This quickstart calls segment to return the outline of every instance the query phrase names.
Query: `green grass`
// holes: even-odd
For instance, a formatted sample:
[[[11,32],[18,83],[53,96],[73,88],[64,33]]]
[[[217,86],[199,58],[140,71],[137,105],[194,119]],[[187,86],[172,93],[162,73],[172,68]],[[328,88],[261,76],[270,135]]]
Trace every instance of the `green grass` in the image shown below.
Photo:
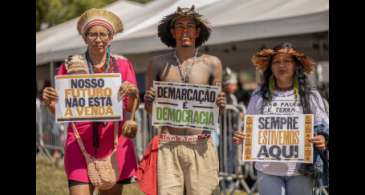
[[[43,156],[37,156],[36,163],[36,195],[68,195],[67,179],[62,165],[56,166],[57,164],[48,159]],[[124,186],[122,195],[142,195],[145,194],[141,192],[136,184],[129,184]],[[235,195],[246,195],[246,193],[242,192],[235,192]]]
[[[57,166],[50,160],[42,156],[37,156],[36,163],[36,195],[68,195],[68,191],[67,180],[65,172],[63,166]],[[137,184],[129,184],[124,186],[122,195],[144,195],[138,188]]]
[[[63,167],[56,167],[56,165],[48,159],[42,156],[37,156],[36,163],[36,194],[39,195],[68,195],[67,180]]]

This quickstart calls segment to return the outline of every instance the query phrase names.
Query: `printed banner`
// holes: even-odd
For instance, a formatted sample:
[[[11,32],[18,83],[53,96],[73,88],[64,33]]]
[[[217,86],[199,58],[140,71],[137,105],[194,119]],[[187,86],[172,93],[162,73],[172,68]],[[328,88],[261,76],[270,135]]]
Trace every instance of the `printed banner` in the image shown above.
[[[313,137],[313,115],[311,114],[299,115],[245,115],[245,129],[246,137],[243,144],[243,161],[276,162],[288,162],[309,163],[313,163],[313,144],[309,142],[309,139]]]
[[[168,126],[178,128],[192,128],[213,131],[217,129],[218,123],[219,108],[217,107],[216,102],[217,97],[220,91],[220,87],[216,86],[182,83],[162,82],[154,81],[154,87],[156,91],[156,96],[153,105],[152,124],[155,126]]]
[[[107,74],[91,74],[69,75],[60,75],[55,77],[55,85],[59,98],[56,107],[56,121],[59,122],[104,121],[118,121],[122,120],[122,102],[118,97],[118,91],[122,82],[120,73],[109,73]]]

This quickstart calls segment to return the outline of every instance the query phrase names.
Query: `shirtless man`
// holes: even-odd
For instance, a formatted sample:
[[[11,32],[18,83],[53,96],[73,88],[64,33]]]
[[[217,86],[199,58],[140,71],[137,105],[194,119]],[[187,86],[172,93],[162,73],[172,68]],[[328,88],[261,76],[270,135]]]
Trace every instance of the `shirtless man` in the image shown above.
[[[155,92],[153,88],[153,80],[171,82],[182,82],[198,84],[221,85],[222,64],[218,58],[214,56],[199,53],[198,48],[204,42],[208,40],[211,30],[206,20],[199,14],[193,8],[178,8],[176,12],[165,17],[158,26],[158,34],[162,42],[168,46],[175,48],[174,51],[158,56],[154,57],[148,67],[147,76],[147,90],[144,98],[145,102],[145,108],[151,115],[152,106],[155,96]],[[217,192],[219,182],[218,175],[218,155],[210,137],[210,132],[197,129],[183,128],[175,128],[162,126],[158,152],[157,169],[158,195],[164,195],[171,194],[182,195],[185,189],[187,195],[209,195]],[[170,137],[191,136],[197,138],[195,142],[171,141]],[[216,102],[220,110],[224,109],[225,103],[224,93],[220,92]]]

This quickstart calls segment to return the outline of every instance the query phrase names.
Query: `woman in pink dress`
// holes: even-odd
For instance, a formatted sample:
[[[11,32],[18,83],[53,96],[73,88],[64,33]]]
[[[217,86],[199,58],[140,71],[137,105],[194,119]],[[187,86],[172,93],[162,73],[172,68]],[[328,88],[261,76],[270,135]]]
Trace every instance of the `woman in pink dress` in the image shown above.
[[[87,45],[87,50],[84,55],[75,55],[67,58],[58,71],[57,75],[87,73],[91,74],[96,73],[120,73],[123,82],[119,91],[120,98],[123,98],[123,113],[131,111],[133,102],[137,101],[138,91],[135,75],[132,64],[125,57],[110,54],[110,44],[115,34],[121,32],[123,29],[122,23],[119,17],[108,11],[101,9],[90,9],[83,14],[79,19],[77,29]],[[70,195],[92,195],[94,188],[89,181],[87,170],[87,164],[74,135],[71,125],[69,124],[67,130],[67,138],[65,144],[65,155],[64,159],[65,169],[68,178]],[[87,153],[97,158],[102,158],[110,155],[113,149],[114,122],[109,121],[107,122],[75,122],[76,128],[80,135],[86,149]],[[117,157],[119,168],[120,176],[116,185],[109,190],[100,191],[103,195],[107,194],[120,195],[121,193],[123,184],[128,183],[134,174],[136,167],[136,160],[133,143],[130,139],[122,136],[121,131],[124,120],[119,123],[119,136],[117,150]],[[54,88],[48,87],[43,92],[43,98],[48,106],[50,111],[54,113],[57,97],[57,93]]]

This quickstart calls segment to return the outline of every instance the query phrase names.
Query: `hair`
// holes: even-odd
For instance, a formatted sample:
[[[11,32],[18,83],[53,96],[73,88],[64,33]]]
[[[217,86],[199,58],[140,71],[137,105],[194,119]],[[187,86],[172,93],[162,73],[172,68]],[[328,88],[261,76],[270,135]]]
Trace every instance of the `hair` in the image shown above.
[[[303,64],[295,57],[293,56],[294,61],[296,65],[296,69],[294,77],[294,83],[297,81],[298,85],[297,84],[300,104],[302,106],[304,115],[305,114],[310,114],[311,112],[310,102],[309,98],[311,93],[311,89],[309,83],[309,82],[305,73]],[[272,61],[275,55],[272,55],[269,61],[269,68],[266,69],[263,74],[263,83],[261,84],[260,93],[263,99],[263,102],[261,110],[263,110],[264,105],[272,100],[272,90],[270,90],[270,80],[273,76],[272,69],[271,71]],[[273,48],[274,52],[284,48],[291,48],[295,49],[292,45],[291,43],[283,43],[278,45]],[[295,83],[294,85],[296,88]],[[274,81],[275,83],[275,78]]]
[[[195,43],[195,47],[197,48],[199,47],[209,39],[211,31],[211,27],[209,23],[203,16],[196,12],[194,6],[190,7],[192,8],[182,8],[178,7],[176,12],[173,13],[164,17],[160,22],[158,26],[158,36],[163,43],[169,47],[171,47],[175,48],[176,46],[176,41],[172,34],[171,33],[171,29],[175,28],[174,24],[177,18],[184,17],[192,17],[196,24],[196,28],[199,29],[199,36],[196,38]]]

